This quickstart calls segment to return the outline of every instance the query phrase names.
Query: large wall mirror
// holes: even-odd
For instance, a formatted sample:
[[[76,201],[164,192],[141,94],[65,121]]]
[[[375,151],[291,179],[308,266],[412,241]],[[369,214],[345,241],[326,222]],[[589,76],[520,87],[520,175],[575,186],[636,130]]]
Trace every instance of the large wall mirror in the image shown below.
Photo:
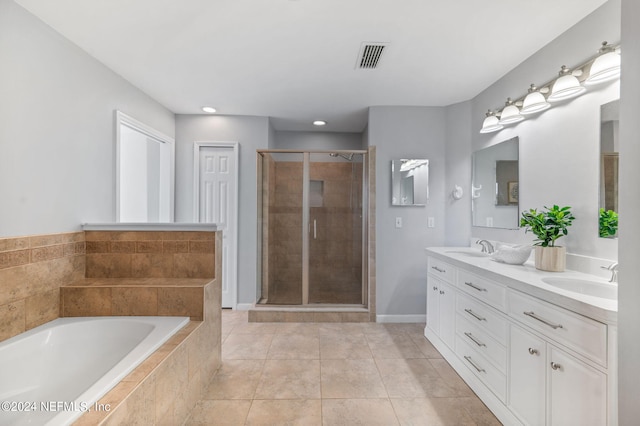
[[[616,238],[618,234],[618,175],[619,153],[619,139],[618,135],[619,121],[619,101],[617,100],[608,103],[601,106],[600,139],[600,168],[599,213],[599,236],[605,238]]]
[[[428,166],[430,162],[426,159],[400,159],[391,161],[392,195],[391,206],[422,206],[426,205],[428,198],[429,171]]]
[[[129,223],[152,222],[173,222],[174,214],[174,155],[175,147],[173,139],[118,111],[116,111],[116,221]]]
[[[509,229],[517,229],[519,220],[519,159],[518,136],[506,141],[496,144],[473,153],[472,164],[472,220],[473,226]]]

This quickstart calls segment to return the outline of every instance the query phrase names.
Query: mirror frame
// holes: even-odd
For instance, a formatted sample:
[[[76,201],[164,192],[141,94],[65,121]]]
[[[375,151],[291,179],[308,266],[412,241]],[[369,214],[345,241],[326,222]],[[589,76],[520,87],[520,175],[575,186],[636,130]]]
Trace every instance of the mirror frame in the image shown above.
[[[599,161],[598,196],[598,237],[608,239],[617,239],[619,236],[619,227],[614,235],[601,236],[600,231],[600,209],[605,209],[605,211],[612,210],[619,214],[619,199],[618,195],[619,169],[618,163],[616,160],[615,171],[616,175],[615,182],[616,189],[615,202],[615,209],[607,209],[606,201],[605,180],[605,161],[606,153],[613,154],[614,152],[617,159],[619,155],[619,151],[604,151],[603,147],[604,139],[604,123],[619,121],[619,110],[617,112],[617,120],[605,120],[605,118],[610,118],[616,115],[615,109],[619,109],[619,99],[615,99],[600,106],[599,135],[599,146],[598,157]],[[616,130],[614,126],[612,130],[612,143],[615,149],[615,140]],[[606,115],[605,112],[608,109],[609,111]]]

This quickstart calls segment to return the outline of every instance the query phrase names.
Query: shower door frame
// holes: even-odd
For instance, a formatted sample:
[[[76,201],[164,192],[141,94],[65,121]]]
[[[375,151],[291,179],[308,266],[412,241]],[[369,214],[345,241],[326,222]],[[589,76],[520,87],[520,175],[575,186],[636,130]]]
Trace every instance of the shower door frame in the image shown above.
[[[302,225],[302,303],[298,305],[283,305],[293,307],[368,307],[369,275],[368,270],[369,266],[368,257],[368,232],[369,192],[368,181],[369,175],[368,150],[307,150],[285,149],[257,149],[258,163],[264,154],[275,154],[279,153],[290,154],[303,154]],[[309,271],[310,217],[310,167],[312,154],[334,154],[346,154],[363,155],[362,165],[362,218],[361,222],[362,230],[361,244],[362,270],[361,286],[362,292],[361,304],[319,303],[309,304],[309,283],[310,279]],[[257,288],[262,288],[262,282],[264,278],[262,274],[262,226],[259,213],[257,264],[257,273],[258,279]],[[258,212],[262,211],[262,190],[263,173],[257,173],[258,207]],[[262,171],[262,167],[260,163],[257,170]],[[258,301],[262,298],[261,293]]]

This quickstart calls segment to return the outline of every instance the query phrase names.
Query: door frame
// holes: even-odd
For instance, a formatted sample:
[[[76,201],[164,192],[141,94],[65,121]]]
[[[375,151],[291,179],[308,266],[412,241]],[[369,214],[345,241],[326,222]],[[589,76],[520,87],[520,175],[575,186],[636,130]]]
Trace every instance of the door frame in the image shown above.
[[[232,204],[233,211],[231,214],[234,219],[234,225],[229,231],[229,236],[232,241],[232,246],[229,252],[230,257],[229,261],[230,271],[226,271],[228,278],[229,289],[232,294],[232,310],[237,309],[238,301],[238,288],[237,279],[238,257],[238,229],[239,225],[238,221],[239,207],[239,143],[235,141],[194,141],[194,172],[193,215],[195,224],[200,222],[200,150],[205,147],[222,148],[231,148],[233,151],[233,156],[235,163],[235,169],[234,173],[235,183],[235,187],[233,192],[234,200]]]

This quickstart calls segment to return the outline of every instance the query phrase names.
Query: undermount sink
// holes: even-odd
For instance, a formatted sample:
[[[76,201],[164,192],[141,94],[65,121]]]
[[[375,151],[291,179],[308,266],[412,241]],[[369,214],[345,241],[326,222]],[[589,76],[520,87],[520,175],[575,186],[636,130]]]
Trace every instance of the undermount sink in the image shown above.
[[[603,298],[615,300],[618,296],[618,290],[617,285],[577,278],[546,277],[541,280],[550,285],[570,291],[582,294]]]
[[[477,251],[467,250],[469,251],[461,250],[452,250],[450,251],[446,251],[446,253],[457,254],[465,255],[471,257],[487,257],[490,255],[488,254]]]

